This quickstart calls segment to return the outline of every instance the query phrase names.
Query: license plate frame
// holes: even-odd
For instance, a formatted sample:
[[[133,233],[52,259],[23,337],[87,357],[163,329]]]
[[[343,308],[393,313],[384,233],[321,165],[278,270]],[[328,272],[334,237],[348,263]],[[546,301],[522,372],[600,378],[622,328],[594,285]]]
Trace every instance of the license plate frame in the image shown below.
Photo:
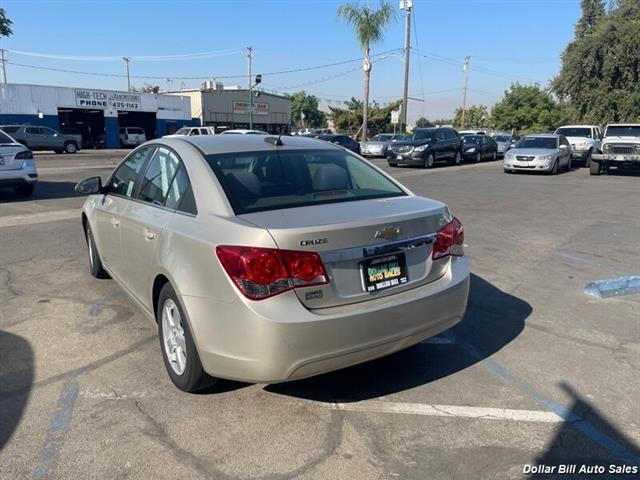
[[[408,282],[408,277],[405,254],[402,251],[364,260],[359,263],[360,268],[362,287],[365,292],[372,293],[399,286]]]
[[[403,160],[403,156],[401,155],[396,155],[396,160]]]

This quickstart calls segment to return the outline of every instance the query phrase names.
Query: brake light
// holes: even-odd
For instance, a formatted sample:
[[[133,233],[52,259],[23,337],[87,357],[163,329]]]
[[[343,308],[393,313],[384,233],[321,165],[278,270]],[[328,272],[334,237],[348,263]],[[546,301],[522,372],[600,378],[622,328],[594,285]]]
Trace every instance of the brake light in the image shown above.
[[[304,287],[329,283],[328,276],[319,255],[314,252],[305,252],[265,248],[237,246],[217,246],[216,253],[225,271],[244,295],[248,298],[254,300],[259,300],[279,294],[297,287]]]
[[[17,152],[14,158],[17,160],[20,159],[18,160],[34,159],[33,154],[31,150],[27,150],[23,151]]]
[[[464,228],[460,221],[455,217],[452,221],[443,227],[437,232],[432,251],[432,259],[435,260],[445,257],[449,255],[454,256],[463,256],[464,254],[463,246],[464,242]]]

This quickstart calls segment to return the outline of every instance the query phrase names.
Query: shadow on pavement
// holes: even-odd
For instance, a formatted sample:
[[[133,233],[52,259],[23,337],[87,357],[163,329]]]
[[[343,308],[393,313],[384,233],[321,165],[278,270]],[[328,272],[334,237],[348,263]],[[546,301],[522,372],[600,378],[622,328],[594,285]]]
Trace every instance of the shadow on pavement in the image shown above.
[[[21,337],[8,332],[0,331],[0,365],[9,371],[0,375],[0,451],[7,444],[20,422],[30,395],[31,389],[34,379],[34,358],[32,349],[28,341]]]
[[[273,393],[326,402],[345,402],[365,400],[395,393],[429,383],[456,373],[488,357],[508,344],[522,332],[526,318],[530,315],[532,308],[527,302],[502,291],[472,273],[468,308],[463,320],[452,329],[456,338],[462,338],[471,343],[481,353],[480,357],[463,354],[456,348],[442,348],[442,346],[422,343],[389,356],[334,372],[293,382],[269,385],[264,388]]]
[[[35,189],[33,194],[28,196],[21,196],[16,194],[12,188],[0,189],[0,202],[5,203],[12,203],[25,202],[37,200],[46,200],[79,197],[80,195],[75,192],[76,183],[64,181],[53,181],[39,180],[36,184]]]
[[[533,479],[548,478],[576,479],[587,478],[636,478],[640,467],[640,447],[616,428],[596,407],[565,383],[560,386],[571,399],[567,421],[561,425],[545,451],[533,461],[532,465],[556,466],[555,473],[533,473],[528,477]],[[609,471],[610,465],[637,467],[636,474]],[[575,473],[557,473],[561,465],[576,465]],[[582,465],[588,466],[598,466],[605,471],[579,471]]]

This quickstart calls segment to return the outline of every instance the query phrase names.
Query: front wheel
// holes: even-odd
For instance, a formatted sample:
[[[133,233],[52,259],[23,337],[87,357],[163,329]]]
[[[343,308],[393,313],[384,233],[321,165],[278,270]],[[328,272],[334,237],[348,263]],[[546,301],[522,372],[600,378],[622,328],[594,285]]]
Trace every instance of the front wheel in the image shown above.
[[[462,160],[462,156],[460,152],[458,150],[455,155],[454,162],[455,165],[460,165]]]
[[[492,155],[492,161],[496,161],[497,159],[497,153],[495,150]]]
[[[192,393],[210,387],[218,380],[210,376],[204,371],[183,309],[172,286],[166,282],[160,293],[156,309],[156,317],[159,327],[159,338],[164,362],[169,376],[176,387],[183,391]]]
[[[476,158],[476,163],[481,163],[482,157],[481,153],[477,153]]]
[[[587,154],[584,164],[586,168],[590,168],[592,157],[592,152],[590,149],[589,152]]]
[[[110,278],[109,274],[104,270],[99,253],[94,240],[91,228],[87,223],[85,234],[88,248],[88,253],[90,265],[90,271],[91,275],[95,278],[102,279],[106,279]]]
[[[600,175],[602,171],[600,162],[592,159],[590,161],[590,168],[589,166],[590,175]]]
[[[557,158],[554,162],[553,166],[550,172],[548,172],[552,175],[557,175],[558,173],[558,165],[559,161]]]
[[[424,167],[429,169],[433,167],[434,161],[434,157],[432,153],[429,153],[426,158],[424,163]]]

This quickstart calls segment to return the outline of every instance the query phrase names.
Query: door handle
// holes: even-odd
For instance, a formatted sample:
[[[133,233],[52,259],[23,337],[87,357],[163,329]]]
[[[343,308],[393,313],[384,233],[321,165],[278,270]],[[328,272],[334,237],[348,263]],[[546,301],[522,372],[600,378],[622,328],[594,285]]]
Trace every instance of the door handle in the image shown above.
[[[120,224],[120,222],[117,218],[113,217],[112,216],[111,223],[114,228],[118,228]]]
[[[156,233],[152,231],[145,228],[143,232],[145,240],[151,240],[155,239],[156,235]]]

